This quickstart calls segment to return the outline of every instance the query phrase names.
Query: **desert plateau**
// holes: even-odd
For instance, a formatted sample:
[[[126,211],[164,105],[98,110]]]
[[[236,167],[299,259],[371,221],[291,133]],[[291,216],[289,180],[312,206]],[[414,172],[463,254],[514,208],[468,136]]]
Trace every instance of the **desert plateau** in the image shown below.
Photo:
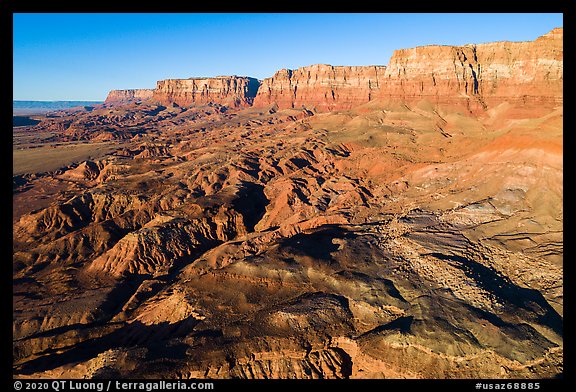
[[[563,28],[556,28],[532,41],[420,46],[395,50],[387,65],[358,66],[318,64],[279,71],[264,80],[238,75],[159,80],[155,89],[112,90],[104,103],[59,110],[20,119],[13,129],[13,378],[94,378],[319,379],[323,378],[518,379],[561,378],[563,373]]]

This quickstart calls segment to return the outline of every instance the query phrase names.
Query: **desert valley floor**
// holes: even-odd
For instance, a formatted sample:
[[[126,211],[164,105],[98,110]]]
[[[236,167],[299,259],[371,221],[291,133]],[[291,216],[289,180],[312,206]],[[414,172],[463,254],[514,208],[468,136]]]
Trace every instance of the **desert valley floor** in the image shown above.
[[[561,99],[485,101],[470,94],[478,108],[428,98],[399,100],[378,98],[351,107],[325,110],[266,102],[258,107],[211,102],[185,105],[147,99],[65,110],[38,117],[39,124],[14,127],[13,220],[13,290],[14,376],[20,378],[124,377],[129,378],[555,378],[563,373],[563,108]]]

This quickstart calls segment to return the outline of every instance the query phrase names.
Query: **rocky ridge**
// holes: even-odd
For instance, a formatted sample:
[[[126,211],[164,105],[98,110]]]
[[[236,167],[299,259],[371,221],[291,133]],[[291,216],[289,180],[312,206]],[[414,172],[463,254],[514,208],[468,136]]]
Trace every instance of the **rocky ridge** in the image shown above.
[[[210,103],[226,104],[232,107],[249,106],[251,105],[259,86],[258,80],[250,77],[226,76],[206,78],[173,79],[158,81],[157,86],[153,94],[154,99],[163,104],[167,104],[174,103],[182,106],[195,104],[200,105]]]
[[[461,46],[441,46],[433,45],[395,51],[385,71],[380,97],[393,101],[411,103],[427,98],[434,106],[465,107],[478,113],[501,103],[514,100],[533,107],[543,104],[557,104],[562,97],[563,81],[563,29],[555,29],[533,41],[525,42],[501,42]]]
[[[211,102],[235,107],[246,106],[264,107],[275,104],[280,108],[295,108],[308,107],[320,112],[348,109],[376,99],[409,103],[426,99],[437,108],[444,106],[472,111],[478,114],[501,103],[516,100],[537,109],[542,104],[556,104],[562,95],[563,83],[563,29],[557,28],[533,41],[521,42],[502,42],[460,46],[447,46],[431,45],[395,51],[387,66],[336,66],[320,64],[299,68],[295,70],[283,69],[261,82],[253,78],[232,76],[207,78],[174,79],[158,81],[156,89],[152,90],[117,90],[110,92],[106,102],[125,102],[129,100],[153,98],[162,104],[199,105]]]
[[[279,71],[272,77],[264,80],[254,101],[254,106],[259,107],[276,104],[281,108],[299,108],[303,106],[315,109],[322,112],[335,110],[348,109],[370,101],[380,89],[385,70],[385,66],[334,66],[323,64],[311,65],[294,70],[284,69]]]
[[[106,104],[119,103],[125,103],[144,100],[152,98],[153,93],[153,89],[126,89],[124,90],[114,90],[110,91],[105,101]]]
[[[563,376],[563,123],[561,58],[556,30],[531,43],[484,44],[465,48],[448,47],[432,53],[424,47],[397,53],[378,81],[379,91],[361,82],[362,69],[317,66],[330,83],[309,79],[314,89],[297,88],[310,101],[297,101],[288,86],[308,73],[280,73],[274,99],[237,107],[223,103],[238,89],[204,89],[209,100],[167,88],[172,98],[194,99],[194,105],[146,100],[60,113],[15,131],[15,138],[54,150],[112,139],[114,148],[105,157],[80,159],[57,170],[21,174],[13,178],[15,214],[13,224],[13,373],[16,378],[450,378],[533,379]],[[359,102],[338,107],[326,92],[339,88],[341,98]],[[385,84],[397,77],[393,95],[381,96]],[[510,59],[492,57],[500,45],[510,50]],[[499,77],[493,92],[482,72]],[[426,81],[423,96],[417,96],[418,82]],[[400,59],[416,55],[421,65]],[[501,76],[505,64],[514,78]],[[470,64],[478,81],[476,95]],[[359,85],[357,94],[347,83]],[[536,52],[544,61],[533,60]]]

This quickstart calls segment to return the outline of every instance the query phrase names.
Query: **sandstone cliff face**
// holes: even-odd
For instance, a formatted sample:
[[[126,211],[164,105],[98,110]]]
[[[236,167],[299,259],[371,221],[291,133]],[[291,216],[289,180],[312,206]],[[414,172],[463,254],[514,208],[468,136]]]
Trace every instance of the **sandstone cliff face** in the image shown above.
[[[478,110],[507,101],[536,102],[559,102],[562,97],[563,67],[563,49],[562,45],[563,29],[555,29],[534,41],[520,42],[497,42],[477,45],[455,46],[441,46],[433,45],[395,51],[385,72],[381,90],[381,97],[409,103],[426,98],[436,105],[460,105],[464,103],[472,110]]]
[[[299,68],[295,70],[283,69],[279,71],[272,77],[264,80],[254,101],[254,106],[263,107],[275,103],[281,108],[298,108],[304,105],[309,108],[314,107],[319,111],[327,111],[343,109],[347,109],[367,102],[374,97],[374,93],[378,91],[385,70],[385,66],[334,66],[322,64]]]
[[[144,100],[152,98],[153,89],[127,89],[125,90],[114,90],[110,91],[104,103],[124,103]]]
[[[219,76],[221,77],[207,78],[171,79],[158,81],[153,96],[156,100],[164,104],[174,103],[185,106],[195,104],[218,103],[236,107],[251,105],[259,86],[258,80],[250,77],[226,76]]]
[[[62,112],[34,126],[13,129],[15,147],[25,144],[61,154],[72,154],[71,141],[97,142],[104,135],[114,135],[114,149],[95,157],[103,143],[94,143],[93,158],[76,158],[55,171],[33,169],[13,178],[13,375],[17,378],[438,378],[540,379],[563,376],[563,109],[541,104],[561,100],[559,54],[552,49],[562,32],[553,32],[532,43],[488,46],[459,47],[416,48],[410,61],[397,53],[398,67],[389,79],[378,77],[380,91],[397,86],[389,102],[370,91],[371,102],[349,111],[313,115],[307,110],[221,110],[220,105],[191,107],[162,106],[153,101]],[[418,102],[438,96],[437,105]],[[418,93],[419,80],[428,96]]]
[[[392,103],[414,103],[425,99],[438,107],[459,107],[477,113],[506,101],[532,105],[556,105],[561,101],[563,78],[563,28],[557,28],[533,41],[521,42],[498,42],[474,45],[456,46],[431,45],[395,51],[388,66],[337,66],[318,64],[299,68],[295,70],[283,69],[261,83],[251,77],[224,76],[208,78],[173,79],[157,81],[156,90],[111,90],[106,102],[127,102],[152,98],[163,104],[175,103],[181,105],[217,103],[235,107],[251,106],[264,107],[276,103],[280,109],[307,107],[321,112],[348,109],[379,98]]]
[[[293,70],[285,69],[279,71],[272,77],[264,80],[254,101],[254,106],[261,107],[275,103],[281,108],[315,107],[319,111],[349,109],[375,99],[383,99],[390,103],[414,103],[425,99],[437,106],[456,106],[476,113],[505,101],[527,104],[556,104],[561,101],[563,77],[563,28],[557,28],[534,41],[520,42],[497,42],[477,45],[451,46],[432,45],[395,51],[388,66],[346,66],[314,65]]]

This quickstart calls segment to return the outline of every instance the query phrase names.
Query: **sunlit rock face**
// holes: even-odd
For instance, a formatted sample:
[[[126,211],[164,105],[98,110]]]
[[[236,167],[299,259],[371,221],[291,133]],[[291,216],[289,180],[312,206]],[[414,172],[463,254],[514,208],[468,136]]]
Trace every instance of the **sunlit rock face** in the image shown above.
[[[314,66],[281,71],[258,87],[250,78],[232,77],[161,81],[152,95],[110,94],[129,99],[42,116],[37,124],[14,128],[13,225],[13,375],[18,378],[448,378],[532,379],[560,377],[563,372],[563,160],[562,29],[556,29],[533,42],[424,47],[396,51],[387,68]]]
[[[224,76],[219,77],[207,78],[173,79],[157,81],[157,86],[153,94],[153,98],[161,103],[166,104],[175,103],[179,105],[184,105],[215,103],[223,104],[234,107],[249,106],[251,105],[259,86],[258,80],[250,77]]]

